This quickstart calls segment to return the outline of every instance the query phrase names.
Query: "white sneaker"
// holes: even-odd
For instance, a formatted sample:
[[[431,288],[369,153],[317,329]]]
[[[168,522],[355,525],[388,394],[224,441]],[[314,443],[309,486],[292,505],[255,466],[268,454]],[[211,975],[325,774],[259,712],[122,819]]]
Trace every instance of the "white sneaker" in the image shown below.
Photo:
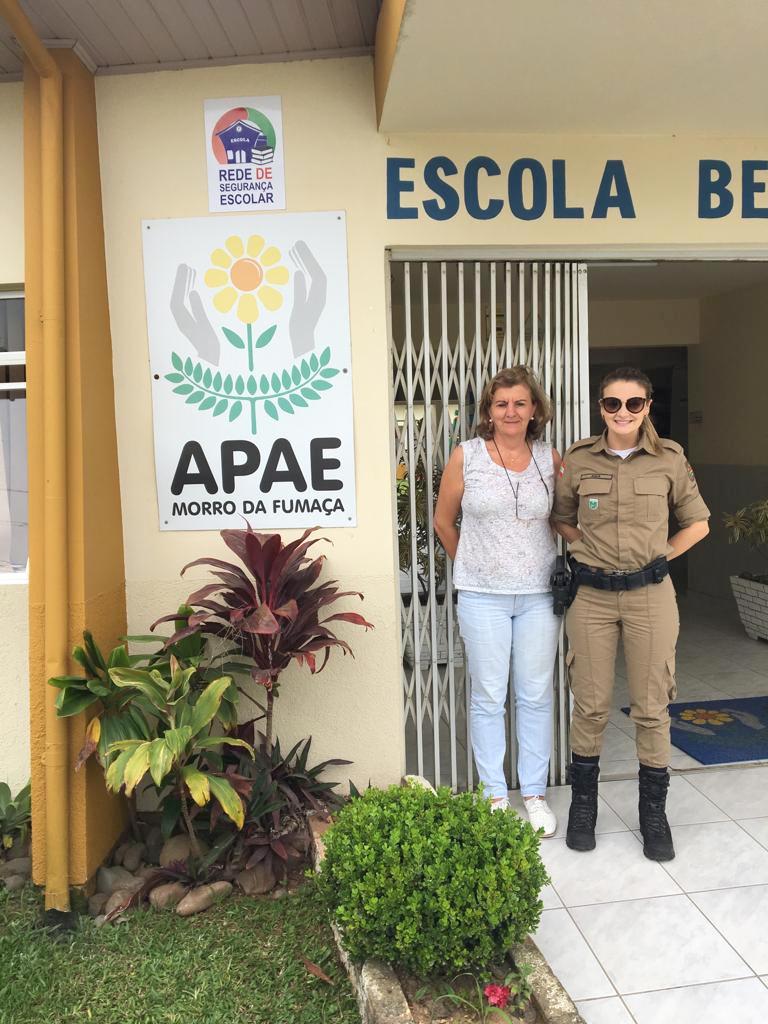
[[[523,801],[528,818],[535,831],[543,829],[543,838],[549,838],[555,834],[557,827],[557,819],[544,797],[536,796]]]
[[[497,797],[491,799],[491,807],[493,811],[508,811],[510,808],[510,804],[507,797]]]

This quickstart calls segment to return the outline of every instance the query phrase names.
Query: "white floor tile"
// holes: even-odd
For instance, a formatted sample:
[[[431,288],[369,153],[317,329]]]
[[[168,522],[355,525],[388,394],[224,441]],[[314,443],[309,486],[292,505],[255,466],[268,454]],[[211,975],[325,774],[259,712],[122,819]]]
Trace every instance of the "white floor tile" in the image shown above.
[[[738,769],[702,772],[688,777],[689,781],[710,800],[735,819],[763,817],[768,815],[768,766]]]
[[[672,776],[667,801],[667,815],[670,825],[677,825],[728,820],[728,816],[681,776]],[[638,812],[638,785],[636,781],[614,781],[600,784],[599,790],[602,797],[631,829],[639,829]]]
[[[756,977],[743,980],[694,986],[642,993],[626,997],[626,1002],[638,1024],[732,1024],[763,1024],[768,1018],[768,990]]]
[[[749,968],[685,895],[664,898],[649,899],[574,908],[570,913],[619,994],[642,992],[664,987],[695,984],[751,976]],[[679,1017],[675,1024],[683,1024]]]
[[[547,885],[541,890],[540,895],[543,905],[544,910],[561,909],[563,905],[552,885]]]
[[[667,895],[679,893],[680,889],[660,866],[644,857],[641,845],[630,832],[599,835],[596,850],[588,852],[578,852],[568,849],[564,839],[554,839],[541,846],[542,858],[558,895],[566,907]]]
[[[740,826],[758,841],[763,846],[768,848],[768,817],[762,818],[745,819],[739,821]]]
[[[688,768],[702,768],[702,763],[684,752],[675,747],[672,747],[672,753],[670,759],[670,767],[679,771]]]
[[[732,821],[674,826],[672,832],[676,855],[674,860],[665,863],[664,868],[685,892],[693,892],[750,885],[768,884],[768,851]]]
[[[610,776],[625,776],[629,775],[637,777],[638,769],[638,761],[636,755],[631,759],[623,759],[619,760],[605,759],[601,759],[600,766],[600,775],[601,779],[605,779]]]
[[[609,997],[603,999],[580,1001],[575,1004],[586,1024],[634,1024],[633,1019],[619,997]]]
[[[759,885],[692,894],[691,899],[755,972],[759,974],[768,972],[768,930],[765,925],[768,920],[768,885]]]
[[[547,791],[546,796],[548,804],[557,817],[558,826],[554,838],[564,837],[566,832],[571,796],[570,786],[550,787]],[[597,832],[618,832],[627,830],[627,826],[608,805],[600,800],[599,807]],[[510,806],[523,816],[523,799],[518,790],[509,793]],[[541,840],[545,845],[549,843],[551,839]]]
[[[630,759],[637,760],[636,746],[634,736],[630,736],[615,725],[609,722],[604,732],[601,756],[601,761],[610,761]]]
[[[543,912],[539,928],[533,938],[550,966],[573,1000],[591,999],[615,995],[615,991],[597,960],[566,910],[552,910]]]

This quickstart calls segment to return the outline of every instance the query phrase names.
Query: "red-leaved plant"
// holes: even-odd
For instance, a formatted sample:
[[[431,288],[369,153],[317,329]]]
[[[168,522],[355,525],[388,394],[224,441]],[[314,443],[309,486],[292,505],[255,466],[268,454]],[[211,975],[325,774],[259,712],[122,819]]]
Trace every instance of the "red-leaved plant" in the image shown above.
[[[243,530],[222,530],[221,537],[245,567],[213,557],[196,559],[185,566],[181,574],[198,565],[207,565],[218,582],[209,583],[190,594],[185,603],[194,609],[186,620],[186,624],[167,641],[169,646],[194,633],[225,639],[253,663],[251,677],[266,690],[266,752],[271,754],[273,707],[280,675],[291,663],[306,664],[312,673],[323,671],[333,646],[345,653],[353,653],[348,643],[335,635],[328,623],[342,621],[369,628],[374,628],[362,615],[352,612],[339,612],[320,618],[324,610],[341,598],[351,596],[363,598],[361,592],[340,591],[336,581],[318,582],[326,556],[308,557],[309,548],[323,538],[308,539],[317,528],[308,529],[296,540],[284,545],[280,535],[255,533],[250,527]],[[167,621],[177,621],[180,613],[174,612],[156,621],[151,628]]]

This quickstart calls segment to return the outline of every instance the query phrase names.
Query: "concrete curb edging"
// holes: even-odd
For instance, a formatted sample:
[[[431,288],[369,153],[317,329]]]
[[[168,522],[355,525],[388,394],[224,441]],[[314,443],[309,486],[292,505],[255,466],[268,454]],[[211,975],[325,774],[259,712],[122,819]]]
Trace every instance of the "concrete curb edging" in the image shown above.
[[[398,978],[393,969],[383,962],[368,960],[360,968],[352,963],[344,947],[338,927],[332,923],[332,930],[340,958],[348,974],[357,998],[362,1024],[414,1024],[414,1020]],[[583,1018],[531,938],[527,937],[524,942],[514,946],[510,951],[517,966],[528,965],[533,968],[529,978],[532,991],[532,999],[539,1013],[547,1024],[584,1024]],[[309,818],[311,850],[315,871],[319,871],[324,855],[323,834],[329,824],[316,818]]]

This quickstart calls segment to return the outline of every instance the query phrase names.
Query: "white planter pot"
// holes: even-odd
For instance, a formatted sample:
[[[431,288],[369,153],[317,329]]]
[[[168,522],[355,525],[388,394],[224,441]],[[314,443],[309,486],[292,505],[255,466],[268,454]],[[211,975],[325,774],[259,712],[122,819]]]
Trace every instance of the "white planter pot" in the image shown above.
[[[740,617],[748,636],[752,639],[759,639],[768,640],[768,584],[742,578],[734,575],[730,577],[731,587],[736,600]]]

